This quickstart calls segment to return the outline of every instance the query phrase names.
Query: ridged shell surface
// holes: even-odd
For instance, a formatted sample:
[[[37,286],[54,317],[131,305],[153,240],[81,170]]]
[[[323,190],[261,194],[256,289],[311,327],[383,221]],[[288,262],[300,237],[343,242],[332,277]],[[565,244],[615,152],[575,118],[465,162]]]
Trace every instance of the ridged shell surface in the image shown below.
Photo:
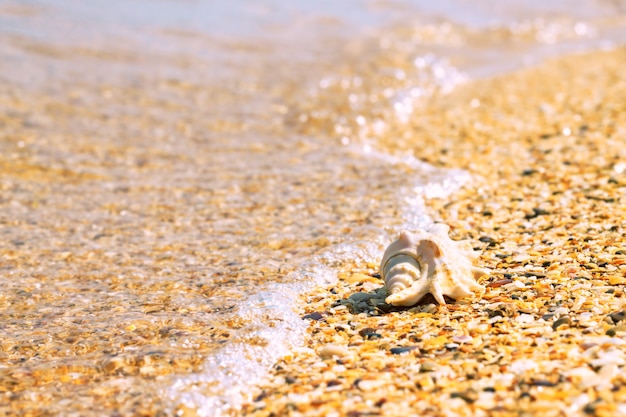
[[[413,306],[426,294],[431,293],[439,304],[446,304],[444,295],[454,299],[458,299],[472,295],[472,291],[481,291],[485,288],[476,282],[476,278],[488,274],[488,270],[475,267],[472,262],[476,255],[468,241],[453,241],[448,237],[449,226],[440,223],[434,225],[427,230],[423,230],[412,233],[406,231],[401,233],[397,240],[391,243],[384,253],[380,268],[381,277],[385,282],[385,286],[389,294],[386,299],[386,303],[398,306]]]

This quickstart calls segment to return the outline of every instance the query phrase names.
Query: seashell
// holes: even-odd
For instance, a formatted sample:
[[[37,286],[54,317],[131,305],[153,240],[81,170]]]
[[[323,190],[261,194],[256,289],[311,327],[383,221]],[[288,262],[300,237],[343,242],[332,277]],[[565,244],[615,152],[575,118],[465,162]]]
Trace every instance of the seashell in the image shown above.
[[[453,241],[448,237],[449,226],[444,223],[435,224],[426,231],[418,231],[414,233],[405,231],[401,233],[397,240],[391,243],[386,250],[381,261],[380,273],[389,295],[386,299],[387,303],[396,306],[413,306],[425,295],[431,293],[439,304],[445,304],[444,295],[454,299],[470,296],[473,291],[481,291],[485,288],[476,282],[476,278],[487,275],[490,271],[473,266],[472,260],[476,255],[468,241]]]

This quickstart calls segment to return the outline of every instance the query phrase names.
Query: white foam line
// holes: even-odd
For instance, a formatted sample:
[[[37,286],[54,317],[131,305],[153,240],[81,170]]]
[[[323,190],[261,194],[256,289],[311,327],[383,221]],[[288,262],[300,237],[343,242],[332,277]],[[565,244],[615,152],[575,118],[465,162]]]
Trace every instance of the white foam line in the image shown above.
[[[198,415],[204,417],[221,417],[241,409],[244,404],[250,402],[252,393],[250,388],[259,385],[268,374],[271,368],[277,361],[302,344],[308,324],[296,314],[299,296],[318,285],[328,285],[334,280],[336,275],[330,267],[311,264],[302,268],[297,277],[288,277],[290,282],[297,278],[297,283],[282,284],[278,283],[269,284],[267,289],[252,296],[242,303],[236,315],[252,322],[234,335],[233,340],[215,352],[207,359],[199,373],[176,377],[173,384],[163,393],[171,402],[170,416],[181,405],[196,410]],[[249,343],[254,339],[258,343]]]
[[[234,315],[251,323],[235,333],[232,339],[223,347],[210,355],[200,372],[191,375],[177,376],[164,393],[171,402],[170,414],[174,414],[177,407],[181,405],[197,410],[198,415],[204,417],[219,417],[235,413],[252,400],[253,387],[262,384],[275,363],[303,344],[308,324],[298,316],[300,296],[318,286],[328,286],[336,281],[337,269],[347,261],[370,261],[377,258],[389,237],[382,229],[374,228],[365,236],[353,236],[353,239],[333,246],[329,250],[305,263],[296,271],[285,277],[285,283],[270,283],[262,291],[248,298]],[[393,233],[401,229],[412,230],[428,226],[432,221],[426,212],[424,198],[444,197],[459,189],[471,178],[465,171],[439,169],[423,162],[411,155],[393,155],[362,148],[357,152],[370,158],[394,165],[402,164],[416,170],[415,181],[407,184],[406,189],[398,190],[398,214],[404,221]],[[417,173],[426,173],[430,181],[422,181]],[[249,343],[253,338],[257,343]]]

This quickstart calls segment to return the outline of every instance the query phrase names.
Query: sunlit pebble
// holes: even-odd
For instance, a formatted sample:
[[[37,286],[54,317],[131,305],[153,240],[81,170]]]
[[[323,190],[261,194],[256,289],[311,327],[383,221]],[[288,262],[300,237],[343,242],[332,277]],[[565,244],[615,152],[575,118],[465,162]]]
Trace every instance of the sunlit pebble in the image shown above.
[[[434,76],[438,79],[441,79],[445,77],[446,73],[446,69],[441,66],[436,66],[433,68],[433,72]]]
[[[350,144],[350,140],[349,138],[344,136],[344,137],[341,138],[341,141],[342,145],[348,145]]]
[[[626,163],[622,162],[620,163],[615,164],[614,168],[613,168],[616,173],[620,174],[625,172],[626,170]]]
[[[574,29],[575,33],[579,36],[583,36],[588,34],[589,30],[588,26],[585,23],[581,22],[577,22],[574,27]]]
[[[422,96],[423,94],[424,96],[424,89],[416,87],[417,88],[412,88],[410,91],[410,93],[413,98],[417,98]]]
[[[397,78],[399,80],[404,80],[406,77],[406,75],[404,71],[400,69],[396,69],[395,74],[395,78]]]
[[[24,141],[19,141],[17,144],[17,145],[19,148],[23,148],[25,145]]]
[[[386,124],[383,120],[379,119],[375,120],[372,127],[374,132],[379,135],[383,133],[386,128]]]
[[[471,336],[467,335],[458,335],[452,337],[452,341],[459,344],[467,343],[471,343],[473,340],[473,338]]]
[[[473,108],[478,108],[481,104],[480,100],[475,98],[470,101],[470,106]]]
[[[397,113],[406,113],[407,111],[407,104],[401,101],[399,102],[394,103],[393,107]]]
[[[323,78],[323,79],[319,81],[319,87],[323,89],[328,88],[330,85],[330,80],[327,78]]]
[[[423,68],[433,63],[435,59],[433,55],[432,54],[429,54],[415,58],[414,63],[414,65],[418,68]]]
[[[562,129],[562,134],[565,136],[570,136],[572,133],[571,129],[568,127]]]
[[[361,126],[365,125],[366,121],[365,117],[361,115],[360,115],[356,117],[356,121],[359,126]]]

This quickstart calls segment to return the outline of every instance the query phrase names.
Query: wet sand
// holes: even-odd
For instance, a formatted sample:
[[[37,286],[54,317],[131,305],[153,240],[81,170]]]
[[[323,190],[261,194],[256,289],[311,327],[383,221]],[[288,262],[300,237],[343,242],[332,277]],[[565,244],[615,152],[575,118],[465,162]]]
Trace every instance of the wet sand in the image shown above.
[[[306,346],[280,361],[243,414],[253,416],[305,415],[310,416],[411,415],[451,416],[588,415],[607,416],[626,415],[626,379],[622,368],[626,363],[624,288],[626,284],[626,55],[625,49],[566,57],[508,75],[467,84],[448,95],[435,98],[406,125],[395,124],[380,141],[388,148],[411,150],[419,158],[438,166],[468,169],[475,181],[448,199],[427,201],[433,220],[451,224],[453,239],[470,239],[482,253],[476,264],[494,271],[481,281],[487,291],[475,298],[439,306],[427,301],[411,309],[397,309],[381,304],[382,292],[376,263],[347,266],[337,285],[308,294],[301,302],[310,324]]]

